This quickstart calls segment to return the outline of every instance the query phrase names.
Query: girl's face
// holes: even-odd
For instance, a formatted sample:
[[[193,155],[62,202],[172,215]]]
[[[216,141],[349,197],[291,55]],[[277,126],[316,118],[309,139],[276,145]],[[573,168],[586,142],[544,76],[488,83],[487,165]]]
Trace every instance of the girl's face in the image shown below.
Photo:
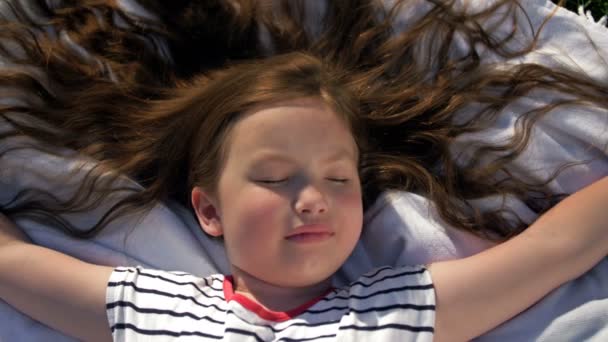
[[[223,235],[233,274],[244,271],[248,276],[276,286],[291,287],[306,287],[326,281],[342,265],[353,249],[360,235],[363,215],[360,182],[357,169],[358,151],[354,140],[346,124],[319,99],[306,98],[278,103],[258,108],[244,115],[235,125],[229,135],[225,165],[218,184],[217,199],[197,189],[193,190],[193,202],[202,225],[207,233],[216,236]]]

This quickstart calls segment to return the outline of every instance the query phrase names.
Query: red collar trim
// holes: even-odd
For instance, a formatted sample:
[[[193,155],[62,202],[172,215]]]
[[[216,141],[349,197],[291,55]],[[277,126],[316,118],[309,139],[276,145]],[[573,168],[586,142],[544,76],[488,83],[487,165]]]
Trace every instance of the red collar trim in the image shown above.
[[[250,298],[238,293],[234,293],[233,282],[233,277],[229,275],[224,277],[223,288],[225,299],[228,302],[232,300],[236,301],[248,310],[254,313],[265,320],[279,322],[285,321],[296,317],[305,311],[310,307],[315,304],[333,290],[333,288],[328,289],[325,293],[291,310],[283,312],[269,310]]]

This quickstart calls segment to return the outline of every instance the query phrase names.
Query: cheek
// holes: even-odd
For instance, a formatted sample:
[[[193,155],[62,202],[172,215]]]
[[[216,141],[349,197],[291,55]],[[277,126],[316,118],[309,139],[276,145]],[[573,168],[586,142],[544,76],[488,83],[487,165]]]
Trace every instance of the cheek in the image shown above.
[[[360,188],[357,188],[347,192],[343,195],[343,201],[345,206],[362,208],[362,196]]]
[[[354,190],[346,192],[338,196],[341,218],[344,222],[355,229],[359,229],[362,225],[363,217],[363,210],[361,193],[359,189]]]
[[[224,213],[223,221],[224,237],[229,258],[233,264],[246,269],[253,260],[265,260],[261,255],[261,250],[268,252],[272,251],[275,239],[284,237],[282,230],[285,224],[285,200],[276,194],[266,190],[245,188],[238,192],[238,196],[234,197],[229,207]]]
[[[280,196],[266,189],[253,188],[241,191],[232,211],[232,217],[228,218],[229,222],[232,227],[246,227],[248,234],[258,232],[266,227],[266,229],[271,225],[277,225],[284,214],[287,200]]]

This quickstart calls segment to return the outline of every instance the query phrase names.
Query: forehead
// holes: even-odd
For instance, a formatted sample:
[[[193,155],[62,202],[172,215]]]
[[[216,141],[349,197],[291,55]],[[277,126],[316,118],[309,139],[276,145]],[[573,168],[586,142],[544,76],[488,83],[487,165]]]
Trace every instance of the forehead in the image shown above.
[[[305,156],[325,157],[329,158],[337,154],[357,159],[357,147],[349,128],[345,120],[332,111],[321,99],[311,98],[304,98],[280,102],[255,108],[243,114],[234,126],[229,136],[227,150],[229,159],[233,157],[242,160],[250,160],[259,155],[282,154],[296,158],[300,155]]]

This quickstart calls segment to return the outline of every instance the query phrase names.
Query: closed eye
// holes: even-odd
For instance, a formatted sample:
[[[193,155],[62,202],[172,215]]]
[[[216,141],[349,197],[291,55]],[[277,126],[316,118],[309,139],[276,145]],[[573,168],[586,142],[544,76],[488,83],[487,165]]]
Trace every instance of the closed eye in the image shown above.
[[[283,179],[275,180],[256,180],[256,182],[264,184],[279,184],[287,181],[287,178]]]
[[[288,181],[288,177],[283,179],[273,180],[266,179],[262,180],[256,180],[255,182],[263,184],[275,185],[284,183]],[[347,183],[350,179],[336,178],[327,178],[327,180],[328,180],[335,183],[343,184]]]

